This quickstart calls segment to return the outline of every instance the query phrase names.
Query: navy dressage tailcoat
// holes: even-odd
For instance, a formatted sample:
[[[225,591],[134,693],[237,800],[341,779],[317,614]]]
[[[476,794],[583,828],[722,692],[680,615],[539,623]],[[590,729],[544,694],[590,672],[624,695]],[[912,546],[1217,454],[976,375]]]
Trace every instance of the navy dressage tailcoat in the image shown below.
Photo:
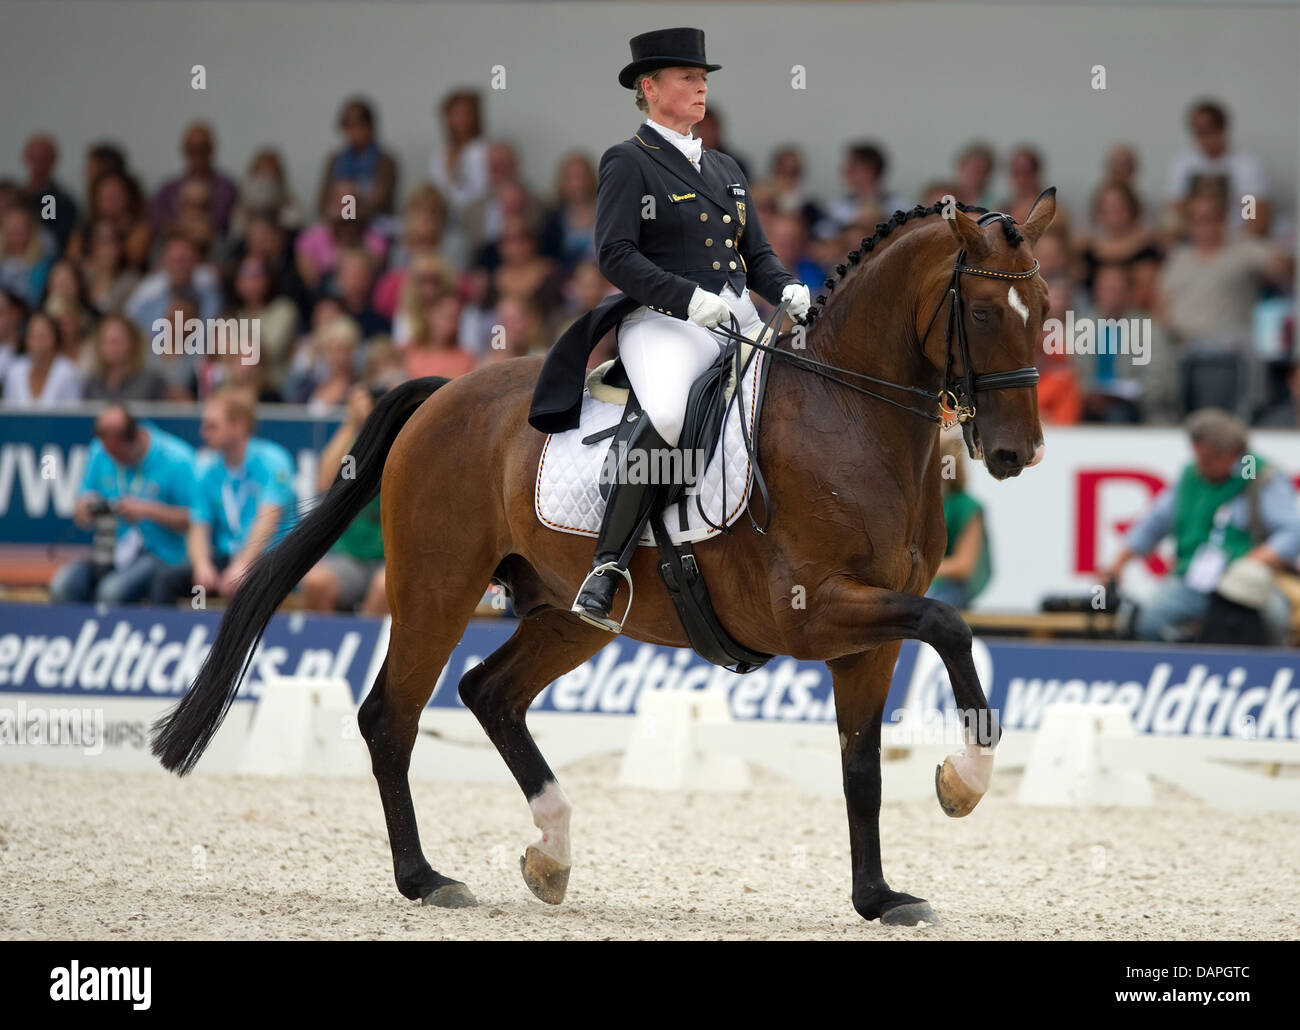
[[[732,157],[715,150],[702,149],[698,173],[688,159],[647,122],[630,138],[611,147],[602,155],[599,170],[595,238],[600,272],[621,292],[610,295],[566,330],[548,352],[536,386],[529,415],[530,425],[543,432],[558,432],[577,427],[589,355],[601,338],[623,318],[642,305],[684,320],[696,286],[717,294],[728,281],[739,296],[746,286],[772,303],[777,303],[785,286],[798,282],[774,254],[752,206],[747,180]]]

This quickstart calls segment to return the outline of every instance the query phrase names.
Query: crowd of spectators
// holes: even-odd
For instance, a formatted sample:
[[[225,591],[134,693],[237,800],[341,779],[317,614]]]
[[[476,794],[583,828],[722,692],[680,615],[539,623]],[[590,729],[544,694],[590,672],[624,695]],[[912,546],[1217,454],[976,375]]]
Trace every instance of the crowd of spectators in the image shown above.
[[[564,327],[612,289],[599,272],[593,248],[596,183],[594,154],[576,149],[563,157],[544,192],[526,179],[513,143],[485,134],[478,94],[459,89],[440,103],[441,138],[426,168],[404,170],[382,141],[373,105],[358,97],[340,105],[338,135],[305,204],[290,186],[280,152],[258,148],[239,180],[222,168],[214,127],[198,121],[183,129],[178,171],[148,192],[120,145],[97,143],[86,153],[80,192],[58,179],[58,144],[46,134],[32,135],[21,152],[27,178],[0,183],[0,403],[9,408],[44,407],[82,400],[202,400],[224,383],[237,380],[262,400],[340,409],[354,384],[378,392],[409,376],[461,374],[485,362],[544,352]],[[1199,101],[1187,114],[1188,147],[1171,161],[1161,197],[1138,194],[1138,150],[1119,143],[1104,153],[1100,180],[1081,211],[1060,202],[1056,221],[1037,248],[1056,318],[1149,319],[1129,353],[1059,353],[1043,347],[1042,410],[1047,421],[1172,421],[1211,403],[1274,425],[1295,424],[1297,375],[1291,374],[1289,225],[1278,224],[1260,162],[1232,139],[1228,111],[1215,101]],[[706,147],[732,152],[750,176],[754,204],[778,256],[817,293],[829,270],[890,212],[947,196],[1023,218],[1049,178],[1042,153],[1027,145],[1002,153],[975,141],[956,154],[950,177],[908,187],[892,181],[885,147],[865,140],[844,148],[841,195],[822,199],[807,189],[805,156],[798,146],[779,146],[760,175],[725,140],[713,111],[694,128]],[[262,357],[252,369],[229,355],[180,360],[149,345],[157,319],[257,318]],[[607,358],[614,340],[606,339],[591,360]],[[1100,340],[1098,350],[1124,351],[1117,341]]]
[[[192,584],[228,592],[252,557],[279,532],[256,511],[223,513],[216,500],[253,474],[244,456],[259,404],[292,403],[346,417],[331,448],[342,454],[374,397],[409,377],[461,375],[485,363],[544,352],[569,323],[611,292],[593,253],[597,178],[593,152],[566,153],[544,191],[526,178],[514,144],[486,133],[478,93],[457,89],[436,109],[441,135],[426,168],[404,168],[384,144],[373,104],[355,96],[340,106],[336,140],[304,202],[288,181],[283,154],[260,147],[237,178],[219,158],[216,129],[199,120],[183,128],[177,172],[148,189],[117,142],[96,143],[85,153],[80,190],[60,178],[57,140],[42,132],[28,138],[22,151],[25,179],[0,180],[0,409],[40,409],[87,401],[116,405],[163,400],[202,403],[209,447],[228,458],[207,463],[207,502],[149,500],[157,560],[99,586],[84,566],[68,570],[54,584],[60,597],[102,594],[170,599]],[[1100,325],[1092,351],[1042,345],[1040,407],[1045,422],[1177,422],[1190,411],[1213,405],[1267,426],[1300,426],[1300,366],[1295,362],[1290,223],[1278,218],[1260,162],[1234,140],[1226,108],[1202,99],[1186,115],[1187,147],[1170,162],[1162,196],[1139,194],[1139,150],[1121,142],[1104,151],[1099,182],[1084,203],[1059,202],[1057,219],[1035,249],[1050,295],[1049,319]],[[732,153],[750,178],[752,200],[777,256],[817,294],[829,271],[893,212],[947,197],[1024,218],[1050,178],[1043,154],[1028,144],[1001,154],[978,140],[961,148],[947,177],[922,184],[896,183],[884,145],[868,140],[849,143],[842,154],[840,195],[818,198],[807,186],[805,153],[794,144],[776,147],[763,171],[729,146],[715,110],[694,128],[706,147]],[[309,577],[303,589],[312,607],[382,607],[382,557],[376,504],[349,539]],[[138,426],[129,409],[111,408],[83,492],[95,496],[149,459],[173,467],[185,444]],[[255,363],[199,340],[198,355],[151,346],[158,320],[211,333],[208,319],[255,320],[261,349]],[[199,533],[193,527],[225,522],[253,543]],[[612,355],[612,333],[591,356],[593,364]],[[264,483],[281,515],[294,504]],[[321,490],[335,470],[322,463]]]

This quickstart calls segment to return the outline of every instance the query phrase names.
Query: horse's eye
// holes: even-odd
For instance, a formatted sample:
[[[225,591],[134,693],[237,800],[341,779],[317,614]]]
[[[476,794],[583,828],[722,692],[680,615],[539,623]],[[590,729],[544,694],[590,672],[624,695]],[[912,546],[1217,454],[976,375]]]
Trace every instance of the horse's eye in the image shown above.
[[[988,311],[985,309],[972,309],[972,316],[975,321],[984,324],[988,322]]]

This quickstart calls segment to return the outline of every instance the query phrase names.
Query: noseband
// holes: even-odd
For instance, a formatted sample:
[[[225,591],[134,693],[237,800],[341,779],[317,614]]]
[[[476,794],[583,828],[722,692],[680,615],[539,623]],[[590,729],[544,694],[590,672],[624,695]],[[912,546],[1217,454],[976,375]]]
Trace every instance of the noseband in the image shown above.
[[[1003,272],[966,265],[964,248],[958,253],[947,288],[917,344],[922,351],[940,311],[947,305],[949,311],[945,345],[946,358],[943,385],[938,393],[849,370],[755,341],[739,332],[739,325],[733,314],[730,326],[720,324],[714,330],[738,342],[765,351],[849,388],[944,426],[970,422],[976,415],[975,396],[982,392],[1035,386],[1039,380],[1039,370],[1031,366],[1007,371],[973,374],[964,322],[964,311],[960,277],[964,274],[1009,280],[1026,280],[1039,273],[1039,264],[1036,259],[1031,268],[1021,272]],[[841,376],[913,394],[939,406],[939,413],[902,403],[863,387]],[[998,219],[1014,220],[999,212],[987,212],[977,220],[981,226]],[[767,325],[778,327],[789,303],[783,301]],[[953,377],[954,339],[963,372],[958,379]]]

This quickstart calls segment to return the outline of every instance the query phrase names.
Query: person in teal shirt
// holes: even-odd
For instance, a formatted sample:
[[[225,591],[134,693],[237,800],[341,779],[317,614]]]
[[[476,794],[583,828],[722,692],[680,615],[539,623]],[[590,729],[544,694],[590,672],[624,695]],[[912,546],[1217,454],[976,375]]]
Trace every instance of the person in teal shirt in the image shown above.
[[[966,491],[965,471],[962,436],[945,437],[941,444],[942,503],[947,535],[946,550],[926,597],[946,602],[959,609],[967,609],[991,579],[992,563],[983,506]]]
[[[255,426],[255,400],[239,387],[228,387],[216,392],[204,405],[200,432],[207,449],[200,455],[197,474],[198,490],[190,512],[188,550],[195,585],[227,597],[235,591],[250,565],[265,551],[276,544],[297,518],[292,459],[285,447],[251,435]]]
[[[138,422],[123,405],[109,405],[99,414],[74,513],[74,521],[86,530],[93,525],[96,504],[107,503],[117,520],[112,570],[97,572],[93,559],[76,560],[58,570],[50,583],[51,598],[58,602],[132,603],[146,598],[157,603],[165,601],[166,585],[174,570],[186,564],[185,535],[197,490],[194,449],[187,443],[149,422]]]

